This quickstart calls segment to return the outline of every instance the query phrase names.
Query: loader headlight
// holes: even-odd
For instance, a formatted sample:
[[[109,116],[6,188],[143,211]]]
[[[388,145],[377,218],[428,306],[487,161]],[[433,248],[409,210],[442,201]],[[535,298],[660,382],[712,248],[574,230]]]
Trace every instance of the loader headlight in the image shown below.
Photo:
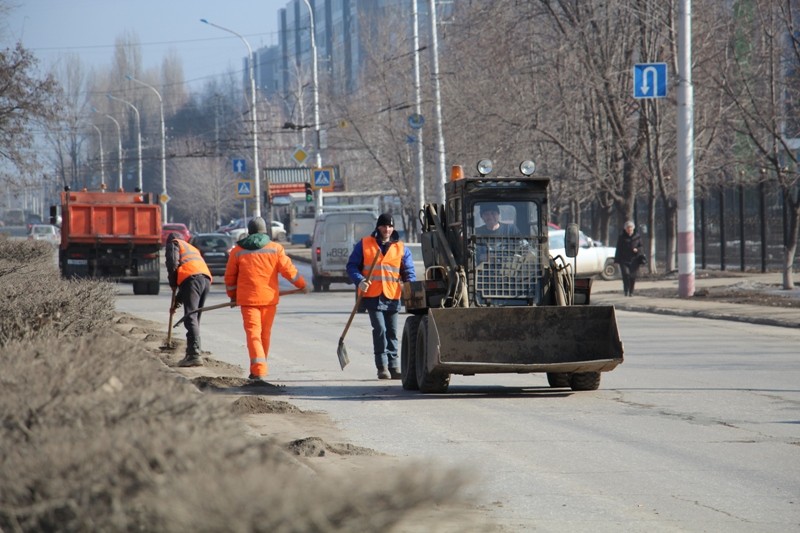
[[[519,168],[521,173],[526,176],[532,175],[535,171],[535,163],[530,160],[526,160],[521,163]]]
[[[491,173],[493,169],[493,164],[491,160],[487,159],[482,159],[484,160],[479,161],[477,165],[477,171],[481,176],[485,176]]]

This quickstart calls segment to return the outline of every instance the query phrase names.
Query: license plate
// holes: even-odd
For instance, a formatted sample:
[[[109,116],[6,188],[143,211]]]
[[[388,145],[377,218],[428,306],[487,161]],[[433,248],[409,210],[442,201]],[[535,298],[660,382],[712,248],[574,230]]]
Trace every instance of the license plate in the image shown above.
[[[88,265],[88,260],[84,259],[68,259],[67,262],[68,265]]]
[[[225,254],[221,252],[207,252],[205,255],[205,257],[224,257]]]

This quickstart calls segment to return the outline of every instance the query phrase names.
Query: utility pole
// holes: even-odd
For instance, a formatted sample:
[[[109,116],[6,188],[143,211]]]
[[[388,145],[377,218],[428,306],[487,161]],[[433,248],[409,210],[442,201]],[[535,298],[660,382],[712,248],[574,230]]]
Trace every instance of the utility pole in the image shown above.
[[[415,112],[419,118],[421,115],[421,93],[419,47],[419,26],[418,7],[417,0],[411,0],[413,13],[413,37],[414,59],[414,77],[415,99]],[[417,131],[416,135],[417,151],[417,174],[416,209],[417,213],[422,211],[424,204],[424,152],[422,126]]]
[[[439,180],[436,189],[436,199],[437,203],[444,203],[445,196],[444,187],[447,177],[445,161],[445,146],[443,134],[442,117],[442,107],[440,89],[438,51],[438,36],[435,0],[429,0],[432,52],[432,73],[434,85],[434,92],[437,135]]]
[[[678,57],[677,118],[677,160],[678,194],[678,263],[679,277],[678,282],[679,296],[683,298],[693,297],[695,290],[694,207],[693,114],[693,92],[691,70],[691,0],[680,0],[678,12],[677,53]]]

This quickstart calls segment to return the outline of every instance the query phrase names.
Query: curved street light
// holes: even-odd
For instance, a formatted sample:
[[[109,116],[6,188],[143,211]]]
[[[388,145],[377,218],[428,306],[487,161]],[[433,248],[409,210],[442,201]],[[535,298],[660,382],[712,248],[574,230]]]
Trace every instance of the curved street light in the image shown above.
[[[308,0],[304,0],[309,12],[310,22],[310,39],[312,55],[312,70],[314,111],[316,155],[315,158],[317,168],[322,167],[321,153],[320,130],[319,107],[318,62],[315,35],[315,29],[314,12]],[[317,189],[318,191],[316,202],[315,201],[317,213],[321,212],[322,206],[322,197],[323,193],[321,189]]]
[[[99,138],[100,152],[100,158],[101,180],[101,189],[104,193],[106,188],[105,184],[104,163],[104,156],[102,140],[102,133],[100,129],[94,124],[89,124],[94,128],[98,134]]]
[[[121,128],[119,122],[112,116],[108,114],[102,114],[107,118],[114,122],[118,135],[118,163],[119,191],[123,190],[122,151]],[[93,112],[100,113],[96,107],[92,107]]]
[[[256,101],[256,87],[255,83],[252,48],[248,42],[241,34],[229,29],[210,22],[206,19],[200,19],[200,21],[211,26],[234,35],[238,37],[245,45],[248,51],[249,80],[250,84],[251,102],[250,107],[252,127],[253,147],[254,185],[255,203],[253,212],[255,216],[261,216],[260,181],[258,151],[257,118]]]
[[[142,157],[141,134],[140,115],[138,109],[132,103],[120,98],[114,96],[109,93],[106,95],[108,99],[119,101],[129,106],[134,110],[137,122],[138,157],[138,185],[137,192],[142,192],[143,188],[142,167]]]
[[[161,156],[162,178],[162,198],[166,198],[167,196],[166,174],[165,155],[165,125],[163,101],[162,96],[156,88],[142,81],[137,79],[130,75],[126,75],[127,79],[150,89],[155,93],[159,100],[161,128]],[[167,202],[162,200],[162,223],[167,223]]]

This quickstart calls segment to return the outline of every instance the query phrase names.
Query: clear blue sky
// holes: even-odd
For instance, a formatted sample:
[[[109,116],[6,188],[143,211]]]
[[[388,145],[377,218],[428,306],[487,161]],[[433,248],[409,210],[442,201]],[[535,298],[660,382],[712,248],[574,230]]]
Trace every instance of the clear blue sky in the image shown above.
[[[172,48],[182,60],[185,79],[195,87],[201,86],[206,78],[222,74],[230,69],[240,70],[247,51],[241,40],[233,35],[200,22],[201,17],[242,34],[254,50],[262,46],[277,44],[278,11],[288,4],[290,0],[5,0],[12,8],[7,20],[0,22],[0,48],[7,48],[20,39],[25,47],[33,51],[45,69],[54,64],[65,52],[78,54],[86,67],[110,67],[112,60],[115,40],[129,30],[135,32],[141,44],[143,67],[147,69],[159,66],[166,53]]]

